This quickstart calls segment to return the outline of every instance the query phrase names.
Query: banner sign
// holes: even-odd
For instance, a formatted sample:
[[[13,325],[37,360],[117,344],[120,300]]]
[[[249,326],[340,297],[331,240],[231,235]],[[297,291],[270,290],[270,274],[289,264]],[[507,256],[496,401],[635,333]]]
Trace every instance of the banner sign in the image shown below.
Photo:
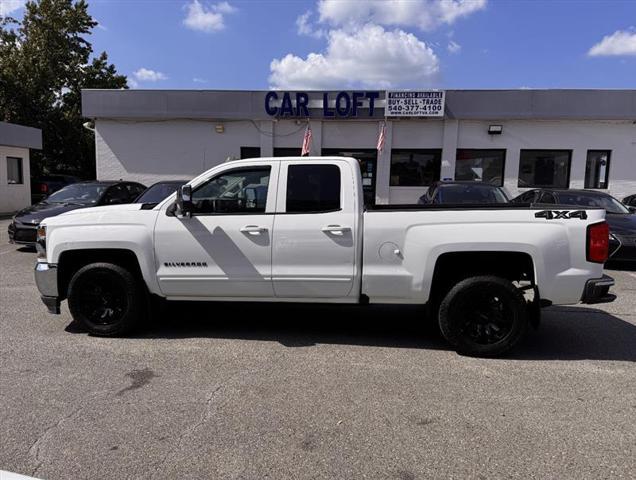
[[[445,91],[386,91],[385,116],[390,117],[443,117],[444,113],[445,99]]]

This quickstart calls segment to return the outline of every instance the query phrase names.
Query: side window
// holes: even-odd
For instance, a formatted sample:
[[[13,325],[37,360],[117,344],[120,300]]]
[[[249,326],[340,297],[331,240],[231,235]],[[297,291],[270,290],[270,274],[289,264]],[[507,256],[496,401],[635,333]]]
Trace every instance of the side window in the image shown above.
[[[127,189],[122,185],[116,185],[109,188],[104,197],[103,203],[107,205],[128,203],[129,199],[129,195]]]
[[[315,213],[340,210],[340,168],[336,165],[326,165],[292,165],[288,167],[286,200],[286,213]]]
[[[131,183],[125,185],[129,193],[129,201],[132,202],[145,190],[145,188],[139,184]]]
[[[542,192],[540,196],[538,203],[552,204],[556,204],[557,202],[555,195],[549,192]]]
[[[535,200],[536,191],[535,190],[531,190],[526,192],[519,196],[516,200],[517,203],[533,203]]]
[[[193,209],[193,214],[231,214],[264,213],[265,211],[270,173],[271,167],[246,167],[225,172],[211,179],[193,191],[192,197]]]

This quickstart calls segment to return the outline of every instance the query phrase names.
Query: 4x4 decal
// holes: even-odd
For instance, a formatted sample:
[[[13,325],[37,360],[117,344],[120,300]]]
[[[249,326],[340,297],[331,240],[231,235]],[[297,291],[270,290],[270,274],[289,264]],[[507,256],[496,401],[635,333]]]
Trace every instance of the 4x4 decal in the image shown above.
[[[557,219],[567,219],[578,218],[584,220],[588,218],[586,211],[582,210],[568,211],[570,210],[545,210],[534,213],[536,218],[544,218],[548,220]]]

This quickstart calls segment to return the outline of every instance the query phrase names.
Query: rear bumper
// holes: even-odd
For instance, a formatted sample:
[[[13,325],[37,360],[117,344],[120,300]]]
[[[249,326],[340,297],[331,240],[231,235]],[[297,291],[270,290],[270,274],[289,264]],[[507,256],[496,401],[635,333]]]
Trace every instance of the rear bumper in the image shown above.
[[[56,314],[60,314],[60,300],[58,290],[58,275],[57,266],[43,262],[38,262],[35,267],[35,281],[39,291],[40,291],[42,301],[47,307],[50,313]]]
[[[615,283],[613,278],[604,274],[602,278],[587,280],[581,300],[582,303],[590,304],[607,303],[614,301],[617,295],[610,294],[609,290]]]

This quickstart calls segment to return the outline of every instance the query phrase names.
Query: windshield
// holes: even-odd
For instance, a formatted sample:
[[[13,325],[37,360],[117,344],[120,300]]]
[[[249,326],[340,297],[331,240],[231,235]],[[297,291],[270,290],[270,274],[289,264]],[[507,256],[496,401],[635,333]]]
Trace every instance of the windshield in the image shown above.
[[[578,193],[573,192],[569,193],[558,193],[558,199],[560,204],[581,206],[598,207],[604,208],[607,213],[622,214],[630,214],[629,210],[617,200],[608,195],[596,195],[577,192]]]
[[[65,203],[92,204],[96,204],[105,190],[107,189],[109,185],[99,184],[92,184],[73,184],[63,188],[49,196],[45,201],[48,203]]]
[[[497,187],[492,187],[484,185],[447,185],[440,188],[437,197],[439,203],[459,204],[490,203],[508,203],[508,200],[503,190]]]
[[[187,182],[181,183],[164,183],[156,184],[150,187],[143,192],[135,201],[135,203],[158,203],[160,202],[176,191],[178,187],[186,183]]]

